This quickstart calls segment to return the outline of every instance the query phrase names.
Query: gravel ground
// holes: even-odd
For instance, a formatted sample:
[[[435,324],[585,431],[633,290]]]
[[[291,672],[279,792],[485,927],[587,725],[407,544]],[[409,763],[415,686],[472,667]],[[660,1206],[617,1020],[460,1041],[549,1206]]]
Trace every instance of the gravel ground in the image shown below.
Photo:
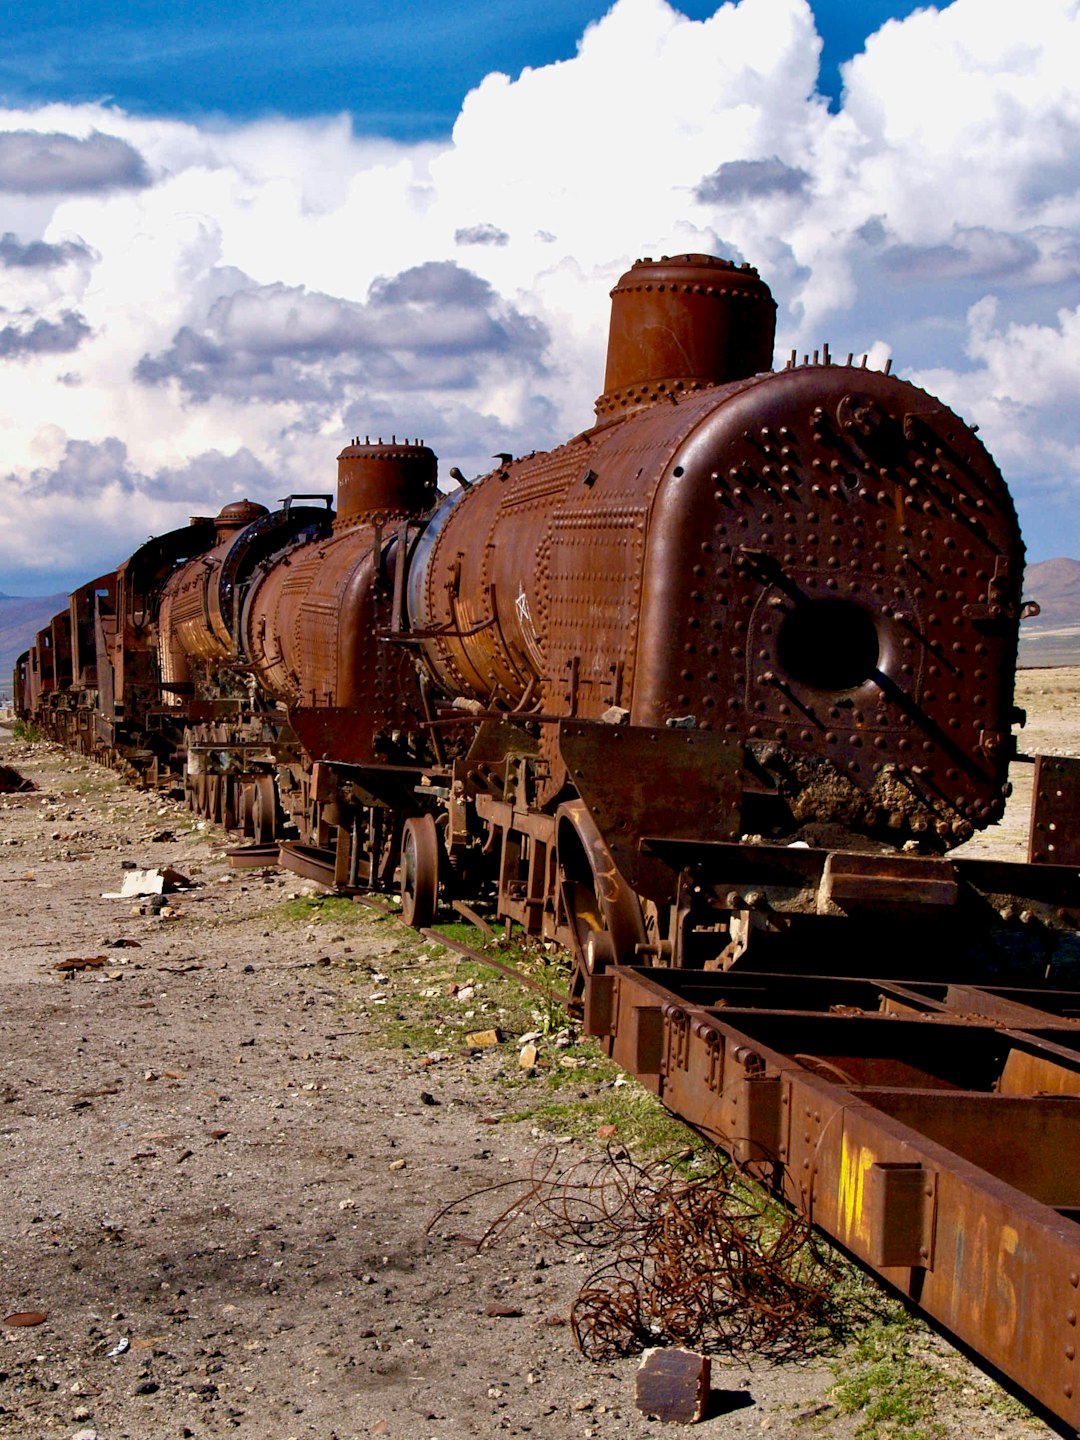
[[[597,1365],[578,1354],[565,1318],[586,1273],[585,1259],[524,1228],[487,1250],[470,1243],[488,1213],[473,1206],[431,1225],[444,1202],[527,1173],[558,1131],[516,1115],[539,1107],[561,1062],[550,1036],[541,1037],[536,1075],[523,1073],[512,1038],[493,1049],[401,1047],[413,1000],[438,995],[478,1029],[505,1021],[483,990],[453,994],[454,961],[396,923],[354,906],[346,922],[285,904],[311,887],[287,875],[228,871],[220,836],[170,802],[125,788],[105,771],[0,732],[0,758],[38,783],[39,791],[0,798],[0,1106],[0,1317],[35,1310],[48,1317],[38,1326],[0,1325],[0,1436],[31,1440],[169,1440],[173,1437],[332,1440],[372,1435],[424,1440],[503,1433],[541,1437],[660,1437],[674,1428],[646,1420],[633,1405],[635,1359]],[[837,1375],[859,1373],[858,1352],[785,1364],[714,1364],[709,1413],[694,1434],[852,1437],[867,1414],[844,1414],[832,1391]],[[1051,1434],[922,1326],[906,1332],[902,1352],[942,1397],[935,1428],[887,1428],[865,1433],[962,1437]],[[172,865],[195,883],[157,914],[139,914],[140,901],[109,899],[130,867]],[[612,1083],[605,1071],[582,1064],[566,1099],[588,1110]],[[602,1145],[589,1138],[562,1143],[569,1157]],[[60,962],[101,958],[94,968],[62,972]]]

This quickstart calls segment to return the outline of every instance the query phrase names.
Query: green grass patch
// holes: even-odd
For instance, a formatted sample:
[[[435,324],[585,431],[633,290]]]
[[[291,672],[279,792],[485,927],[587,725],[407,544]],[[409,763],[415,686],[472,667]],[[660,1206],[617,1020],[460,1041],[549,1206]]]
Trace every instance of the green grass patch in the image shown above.
[[[357,905],[348,897],[327,893],[298,897],[284,901],[274,909],[282,920],[301,923],[328,922],[344,925],[358,925],[384,919],[379,913]]]
[[[859,1416],[854,1434],[862,1440],[936,1440],[948,1432],[939,1417],[950,1396],[955,1397],[962,1384],[956,1376],[949,1374],[927,1354],[921,1343],[929,1333],[924,1325],[893,1301],[893,1316],[872,1322],[853,1345],[849,1346],[835,1368],[841,1376],[831,1395],[843,1414]]]
[[[624,1076],[619,1084],[613,1080],[621,1074],[611,1061],[598,1053],[589,1058],[590,1045],[581,1045],[570,1058],[581,1058],[589,1069],[562,1073],[579,1086],[586,1075],[593,1084],[600,1079],[602,1088],[583,1095],[567,1096],[554,1075],[530,1087],[537,1094],[534,1101],[504,1117],[505,1122],[524,1121],[551,1133],[623,1147],[643,1161],[689,1150],[704,1151],[704,1141],[662,1106],[655,1096],[634,1080]]]
[[[29,743],[38,743],[43,737],[37,727],[31,722],[18,719],[14,722],[13,733],[15,739]]]
[[[833,1365],[838,1381],[830,1395],[842,1413],[856,1418],[855,1436],[860,1440],[936,1440],[962,1431],[965,1419],[982,1410],[1026,1429],[1041,1429],[1041,1424],[1030,1409],[954,1351],[921,1320],[851,1267],[856,1281],[864,1286],[871,1320]]]

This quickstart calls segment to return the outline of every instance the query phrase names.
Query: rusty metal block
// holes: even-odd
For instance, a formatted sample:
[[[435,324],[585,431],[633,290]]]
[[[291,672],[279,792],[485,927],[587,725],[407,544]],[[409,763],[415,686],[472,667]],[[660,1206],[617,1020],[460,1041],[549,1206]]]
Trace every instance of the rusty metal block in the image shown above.
[[[948,906],[955,904],[958,896],[958,885],[954,868],[948,861],[924,859],[898,855],[849,852],[833,852],[827,859],[819,893],[821,905],[874,904],[882,903]]]
[[[633,884],[639,866],[639,843],[644,836],[680,839],[715,840],[739,835],[743,776],[743,747],[738,738],[714,731],[614,725],[568,719],[559,726],[559,748],[572,779],[624,875]]]
[[[884,1268],[897,1267],[914,1267],[933,1268],[937,1176],[917,1162],[875,1162],[867,1170],[865,1200],[869,1234],[869,1259],[871,1264]]]
[[[631,1036],[632,1052],[635,1057],[634,1070],[640,1075],[659,1075],[662,1070],[665,1024],[661,1006],[633,1006],[631,1013]]]
[[[1038,755],[1035,759],[1034,791],[1029,833],[1028,863],[1056,864],[1073,866],[1080,864],[1080,759],[1065,757]]]
[[[606,972],[590,976],[585,989],[583,1030],[587,1034],[596,1038],[612,1035],[614,1026],[615,976]]]
[[[732,1157],[741,1163],[776,1159],[781,1155],[784,1145],[783,1126],[782,1082],[780,1076],[744,1074],[737,1086],[733,1101],[734,1125]]]
[[[325,803],[333,799],[336,792],[336,778],[331,767],[324,762],[316,761],[312,766],[310,786],[311,799],[318,803]]]

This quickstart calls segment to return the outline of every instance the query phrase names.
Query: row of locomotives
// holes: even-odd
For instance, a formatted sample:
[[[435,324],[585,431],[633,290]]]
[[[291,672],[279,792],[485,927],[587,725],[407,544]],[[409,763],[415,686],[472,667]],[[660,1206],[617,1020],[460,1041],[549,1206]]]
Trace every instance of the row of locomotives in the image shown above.
[[[436,456],[420,440],[355,440],[339,454],[337,498],[296,496],[272,512],[244,501],[144,546],[114,574],[71,597],[69,681],[53,639],[34,648],[16,680],[27,705],[92,711],[91,749],[149,780],[182,783],[193,809],[245,834],[233,864],[279,863],[348,894],[399,890],[405,919],[423,929],[448,904],[569,952],[585,1029],[670,1107],[1075,1431],[1080,1425],[1075,1333],[1080,1306],[1080,778],[1076,761],[1037,758],[1028,861],[990,860],[959,848],[1003,816],[1016,754],[1014,691],[1024,552],[1009,490],[975,431],[938,400],[894,375],[820,351],[771,369],[776,305],[756,271],[705,255],[638,261],[615,286],[605,383],[592,425],[552,451],[500,456],[490,473],[439,494]]]
[[[189,525],[149,540],[113,572],[79,587],[17,663],[14,680],[16,711],[50,738],[119,769],[141,784],[183,789],[193,807],[224,824],[234,823],[233,788],[226,784],[258,735],[261,766],[252,763],[242,773],[247,779],[275,771],[277,737],[284,720],[259,722],[271,710],[242,675],[234,643],[240,594],[267,557],[329,527],[332,517],[326,496],[308,497],[315,505],[286,501],[277,512],[246,500],[227,505],[216,518],[194,517]]]

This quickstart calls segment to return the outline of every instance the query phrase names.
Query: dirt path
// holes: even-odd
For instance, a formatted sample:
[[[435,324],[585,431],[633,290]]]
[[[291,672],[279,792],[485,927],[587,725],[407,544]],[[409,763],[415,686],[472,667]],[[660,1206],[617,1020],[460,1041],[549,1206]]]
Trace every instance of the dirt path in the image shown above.
[[[368,1435],[424,1440],[502,1433],[540,1437],[657,1437],[672,1430],[642,1418],[633,1405],[634,1360],[595,1366],[576,1352],[564,1318],[586,1272],[584,1260],[530,1232],[478,1253],[471,1243],[483,1216],[466,1210],[427,1231],[443,1201],[526,1173],[573,1109],[601,1118],[614,1089],[610,1073],[541,1036],[539,1069],[526,1076],[512,1040],[486,1051],[460,1044],[461,1028],[499,1026],[511,1037],[528,1023],[481,981],[457,986],[454,958],[359,907],[307,908],[296,899],[307,887],[290,877],[229,872],[217,833],[196,828],[185,810],[124,788],[110,775],[45,747],[16,744],[0,730],[0,757],[37,782],[39,792],[0,798],[0,1111],[0,1313],[44,1311],[41,1326],[0,1326],[0,1436],[27,1439],[349,1440]],[[851,1436],[865,1415],[841,1413],[829,1362],[715,1366],[711,1415],[694,1433],[704,1436]],[[904,1332],[899,1358],[943,1390],[937,1434],[952,1438],[1046,1434],[939,1340],[922,1329]],[[129,866],[173,865],[196,883],[157,915],[137,913],[139,901],[110,899]],[[102,965],[65,974],[58,962],[100,957]],[[561,1142],[571,1156],[598,1140]],[[426,1029],[409,1030],[414,1012],[424,1011]],[[839,1367],[859,1373],[854,1349]]]

